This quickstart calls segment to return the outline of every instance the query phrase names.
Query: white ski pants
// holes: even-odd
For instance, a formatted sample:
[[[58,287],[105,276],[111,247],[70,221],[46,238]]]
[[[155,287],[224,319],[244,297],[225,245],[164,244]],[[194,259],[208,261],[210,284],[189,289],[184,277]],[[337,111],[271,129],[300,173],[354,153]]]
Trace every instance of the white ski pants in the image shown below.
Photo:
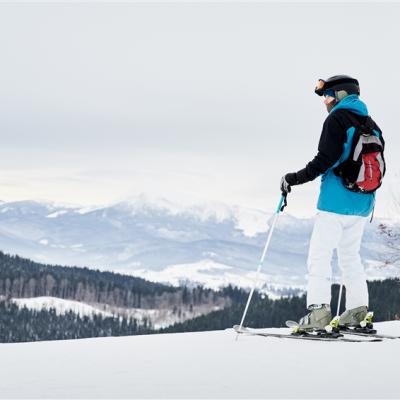
[[[368,306],[368,292],[366,280],[366,276],[359,253],[360,249],[361,241],[367,217],[344,215],[329,212],[319,211],[316,218],[310,243],[308,259],[308,277],[307,306],[314,304],[330,304],[331,298],[331,285],[332,269],[331,262],[334,249],[337,249],[338,261],[342,276],[342,282],[346,288],[346,309],[350,309],[362,306]]]

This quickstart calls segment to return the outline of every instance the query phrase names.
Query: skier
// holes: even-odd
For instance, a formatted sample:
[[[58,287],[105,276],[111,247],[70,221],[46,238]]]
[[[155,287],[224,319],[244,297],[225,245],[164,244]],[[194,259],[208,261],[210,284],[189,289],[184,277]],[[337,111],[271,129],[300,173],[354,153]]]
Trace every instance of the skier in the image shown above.
[[[314,93],[324,97],[324,103],[329,114],[324,123],[318,147],[318,153],[305,167],[297,172],[285,174],[281,180],[281,190],[284,196],[291,191],[291,187],[311,181],[322,175],[316,218],[310,243],[307,265],[308,271],[307,306],[309,313],[299,321],[299,330],[308,330],[323,329],[332,319],[330,307],[331,293],[331,262],[333,250],[337,249],[338,261],[342,274],[342,282],[346,288],[346,310],[340,317],[339,323],[343,326],[357,326],[365,318],[368,308],[368,291],[365,272],[359,254],[361,240],[366,222],[374,207],[376,189],[380,186],[385,170],[385,163],[383,157],[384,142],[381,130],[369,116],[366,104],[359,99],[360,92],[359,81],[347,75],[338,75],[325,80],[320,79]],[[369,127],[372,139],[362,134]],[[359,158],[360,148],[371,150],[361,154]],[[357,129],[361,130],[357,137]]]

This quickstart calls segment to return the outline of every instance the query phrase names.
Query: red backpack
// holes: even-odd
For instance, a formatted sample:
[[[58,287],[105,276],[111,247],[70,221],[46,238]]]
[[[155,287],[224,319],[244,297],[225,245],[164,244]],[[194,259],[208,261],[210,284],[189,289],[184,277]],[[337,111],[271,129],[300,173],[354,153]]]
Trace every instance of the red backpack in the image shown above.
[[[374,192],[381,186],[386,167],[384,157],[384,141],[380,132],[374,129],[375,124],[370,116],[367,117],[364,123],[360,123],[351,113],[347,113],[355,128],[349,158],[334,168],[334,173],[338,176],[342,178],[343,185],[348,189],[355,192],[368,194]]]

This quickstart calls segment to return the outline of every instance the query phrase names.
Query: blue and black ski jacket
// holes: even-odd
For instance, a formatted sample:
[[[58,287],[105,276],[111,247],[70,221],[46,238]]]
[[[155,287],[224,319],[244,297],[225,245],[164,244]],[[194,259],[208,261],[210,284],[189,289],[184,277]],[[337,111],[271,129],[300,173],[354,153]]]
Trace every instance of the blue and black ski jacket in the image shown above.
[[[333,169],[349,157],[353,137],[355,129],[351,119],[350,113],[361,123],[365,122],[368,112],[366,105],[359,99],[358,95],[349,95],[339,102],[330,112],[324,123],[318,147],[318,152],[314,159],[308,163],[306,167],[296,173],[297,184],[301,184],[313,180],[321,175],[321,182],[320,193],[317,206],[319,210],[348,215],[368,216],[374,207],[375,193],[371,194],[357,193],[346,189],[341,182],[341,178],[335,175]],[[383,144],[382,132],[374,121],[374,126],[373,131],[375,135],[379,136]]]

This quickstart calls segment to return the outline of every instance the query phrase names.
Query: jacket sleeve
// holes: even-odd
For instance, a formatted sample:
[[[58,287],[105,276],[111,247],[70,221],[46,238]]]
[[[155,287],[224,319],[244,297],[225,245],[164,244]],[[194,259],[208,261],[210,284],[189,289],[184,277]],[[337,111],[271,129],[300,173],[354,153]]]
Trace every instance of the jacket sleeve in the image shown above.
[[[307,164],[306,167],[296,173],[297,179],[297,184],[302,184],[313,180],[324,173],[338,161],[342,154],[347,137],[346,130],[336,115],[333,114],[328,116],[324,123],[318,147],[318,152],[314,159]]]

